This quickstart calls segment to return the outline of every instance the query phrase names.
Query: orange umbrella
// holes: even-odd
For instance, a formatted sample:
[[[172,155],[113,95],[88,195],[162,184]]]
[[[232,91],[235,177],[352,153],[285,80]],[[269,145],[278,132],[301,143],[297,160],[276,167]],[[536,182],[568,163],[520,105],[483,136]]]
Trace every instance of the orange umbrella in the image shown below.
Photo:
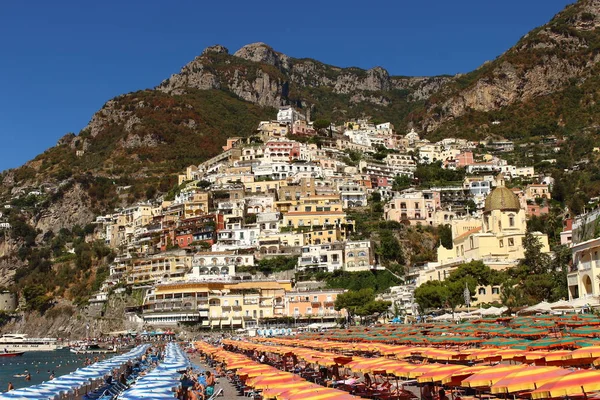
[[[528,390],[533,390],[545,383],[567,374],[571,371],[559,367],[545,366],[539,367],[533,366],[510,374],[501,379],[491,386],[491,391],[493,394],[502,393],[510,393]]]
[[[596,358],[600,357],[600,346],[591,346],[589,347],[583,347],[575,350],[571,352],[571,358],[574,359]]]
[[[498,356],[499,349],[493,348],[487,348],[485,349],[473,349],[466,357],[467,360],[480,360],[489,359],[490,357],[494,357]]]
[[[246,384],[257,389],[261,389],[295,381],[302,381],[302,378],[289,373],[283,373],[281,374],[270,375],[262,376],[258,376],[250,379],[246,381]]]
[[[412,369],[408,372],[408,378],[416,378],[420,376],[425,373],[438,369],[444,366],[443,364],[439,364],[433,363],[435,364],[425,364]]]
[[[263,399],[274,399],[278,398],[282,399],[286,398],[285,393],[288,396],[293,393],[294,390],[298,391],[299,390],[305,389],[309,386],[309,382],[298,382],[298,383],[279,385],[274,388],[267,388],[263,389],[262,394]]]
[[[470,368],[463,365],[455,365],[449,364],[451,365],[445,365],[431,371],[427,371],[417,378],[418,383],[435,382],[440,381],[444,378],[450,375],[451,373],[460,371],[466,369]]]
[[[509,374],[528,367],[524,365],[498,365],[493,367],[490,367],[474,374],[462,381],[461,386],[472,387],[489,387]]]
[[[355,399],[356,397],[348,394],[348,393],[334,389],[321,387],[321,389],[309,389],[297,392],[285,398],[287,400],[342,400]]]
[[[600,390],[600,371],[596,370],[578,370],[558,378],[541,386],[536,390],[531,392],[532,399],[539,399],[561,397],[577,395],[584,395],[591,392]]]
[[[490,366],[486,366],[478,365],[479,366],[466,367],[463,369],[450,373],[441,380],[444,385],[451,386],[460,386],[462,382],[465,378],[470,376],[478,372],[491,368]]]

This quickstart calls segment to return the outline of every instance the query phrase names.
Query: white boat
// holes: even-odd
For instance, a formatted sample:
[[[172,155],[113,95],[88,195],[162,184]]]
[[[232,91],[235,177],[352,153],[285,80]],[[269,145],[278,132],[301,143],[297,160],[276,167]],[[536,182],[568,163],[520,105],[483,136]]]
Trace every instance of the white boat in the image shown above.
[[[53,338],[30,338],[25,334],[5,334],[0,337],[0,351],[11,352],[45,351],[53,351],[57,349],[57,339]]]

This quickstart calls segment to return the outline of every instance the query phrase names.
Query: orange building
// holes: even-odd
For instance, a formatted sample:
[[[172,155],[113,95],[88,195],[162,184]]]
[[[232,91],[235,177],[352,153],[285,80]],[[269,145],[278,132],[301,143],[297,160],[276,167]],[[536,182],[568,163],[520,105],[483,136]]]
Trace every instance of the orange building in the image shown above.
[[[345,310],[335,311],[334,304],[338,295],[344,293],[344,290],[325,290],[317,289],[315,290],[299,290],[286,292],[285,297],[285,305],[288,317],[292,317],[297,320],[304,320],[333,321],[339,318],[345,318],[346,314]]]

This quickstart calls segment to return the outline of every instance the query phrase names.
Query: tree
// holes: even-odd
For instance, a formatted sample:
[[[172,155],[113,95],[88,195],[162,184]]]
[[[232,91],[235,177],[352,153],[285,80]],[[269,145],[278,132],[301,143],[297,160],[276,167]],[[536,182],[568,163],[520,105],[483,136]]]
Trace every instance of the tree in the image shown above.
[[[450,225],[448,224],[444,224],[446,225],[442,225],[438,226],[438,233],[440,240],[440,244],[447,249],[452,249],[453,247],[452,234],[452,230]]]
[[[548,271],[549,263],[549,256],[541,251],[543,245],[539,238],[535,236],[529,231],[527,231],[523,239],[523,246],[525,250],[524,258],[520,262],[519,266],[525,269],[526,275],[537,274],[541,274]]]
[[[509,315],[512,314],[514,309],[522,306],[526,304],[525,299],[524,293],[521,287],[516,284],[514,280],[510,280],[512,281],[507,281],[502,285],[500,293],[501,302],[503,306],[507,307],[507,312]]]
[[[42,313],[48,309],[51,305],[52,301],[52,297],[46,295],[46,291],[43,286],[38,284],[39,285],[28,285],[23,288],[23,295],[26,301],[27,309],[38,311]]]
[[[324,129],[328,129],[330,127],[331,123],[329,120],[325,119],[319,119],[313,122],[313,128],[316,130]]]
[[[412,179],[408,176],[404,175],[399,175],[394,178],[392,189],[392,190],[396,191],[400,191],[408,188],[411,187],[412,183]]]
[[[382,262],[386,264],[393,262],[400,264],[405,264],[404,256],[399,242],[394,235],[392,231],[388,230],[381,230],[380,233],[380,245],[377,250]]]
[[[477,285],[484,286],[497,283],[497,278],[496,271],[494,271],[481,261],[473,261],[462,264],[448,276],[448,281],[460,281],[471,277]]]
[[[346,309],[347,312],[350,319],[355,315],[362,317],[381,314],[388,311],[392,302],[375,300],[375,295],[373,289],[368,288],[355,291],[349,291],[339,295],[336,299],[334,306],[336,310]]]
[[[428,281],[416,288],[414,292],[414,296],[415,300],[423,311],[424,310],[435,308],[443,308],[449,295],[448,289],[442,281],[434,281]]]
[[[362,317],[366,316],[379,315],[384,313],[388,311],[391,305],[391,301],[385,301],[373,300],[365,304],[364,304],[356,309],[356,314]]]
[[[374,290],[370,288],[365,288],[357,291],[349,291],[339,295],[337,297],[334,304],[335,309],[339,311],[345,309],[350,317],[355,314],[357,314],[357,311],[366,304],[371,302],[375,300]]]

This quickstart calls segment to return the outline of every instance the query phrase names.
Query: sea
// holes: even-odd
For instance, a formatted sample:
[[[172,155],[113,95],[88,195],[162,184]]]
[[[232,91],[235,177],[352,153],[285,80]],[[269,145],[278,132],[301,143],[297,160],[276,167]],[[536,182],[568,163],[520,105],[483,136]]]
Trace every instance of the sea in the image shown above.
[[[70,352],[69,348],[59,349],[59,350],[43,352],[26,352],[22,356],[12,357],[0,357],[0,393],[5,392],[8,387],[8,383],[11,382],[15,388],[21,388],[48,381],[52,371],[56,377],[67,374],[85,366],[86,358],[92,358],[98,356],[93,354],[77,354]],[[15,375],[22,374],[26,374],[27,370],[31,375],[31,380],[26,382],[25,377],[15,377]],[[115,355],[110,353],[107,357]]]

